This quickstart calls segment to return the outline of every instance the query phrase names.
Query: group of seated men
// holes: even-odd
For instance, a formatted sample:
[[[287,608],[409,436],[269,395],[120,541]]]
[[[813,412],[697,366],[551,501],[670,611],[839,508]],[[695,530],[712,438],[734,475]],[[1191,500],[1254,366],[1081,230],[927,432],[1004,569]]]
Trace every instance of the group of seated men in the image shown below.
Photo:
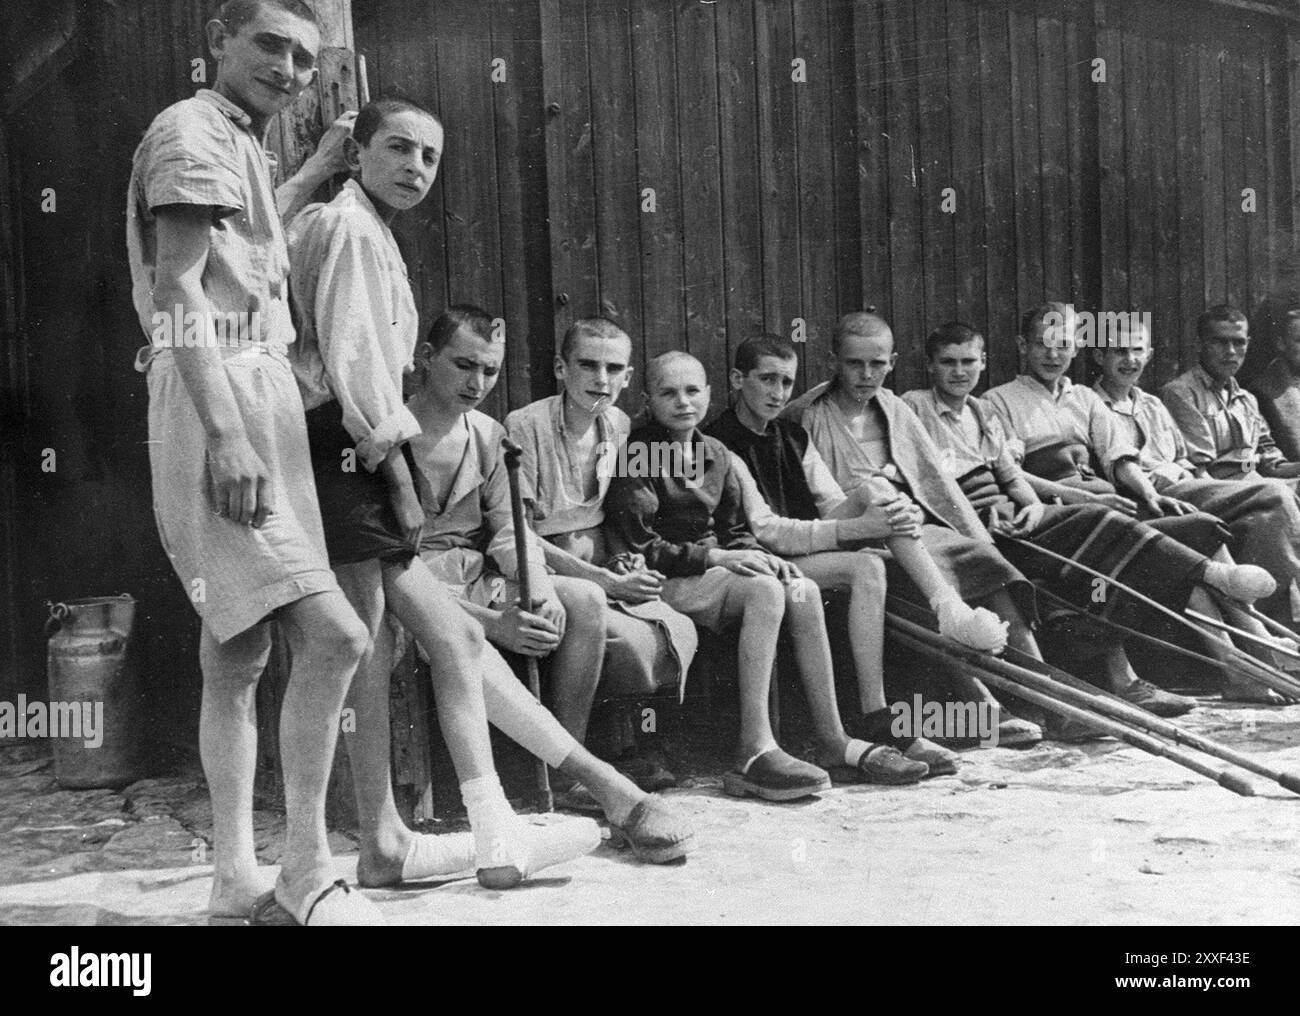
[[[1137,632],[1161,628],[1144,597],[1181,613],[1189,606],[1257,636],[1239,648],[1287,669],[1295,643],[1268,640],[1250,605],[1288,626],[1300,618],[1300,507],[1294,487],[1300,468],[1273,440],[1265,412],[1291,441],[1300,431],[1299,381],[1300,371],[1300,309],[1259,400],[1236,383],[1250,337],[1245,315],[1227,305],[1210,308],[1198,319],[1199,363],[1153,396],[1137,386],[1153,348],[1145,325],[1129,318],[1092,353],[1099,375],[1090,387],[1067,376],[1078,353],[1072,306],[1052,302],[1025,313],[1017,340],[1024,372],[975,398],[986,360],[985,338],[970,326],[951,322],[932,331],[925,344],[930,386],[897,396],[883,386],[898,356],[889,324],[873,310],[845,314],[833,328],[834,377],[792,401],[798,363],[796,346],[771,333],[749,337],[734,350],[730,406],[710,417],[711,391],[703,364],[686,352],[661,353],[646,366],[644,417],[635,425],[615,404],[632,377],[633,343],[621,327],[601,317],[578,320],[566,332],[554,363],[560,392],[508,414],[502,427],[474,408],[467,411],[487,450],[506,435],[523,448],[521,482],[532,521],[533,561],[546,564],[541,606],[528,612],[515,606],[514,559],[493,560],[510,517],[506,490],[490,463],[462,463],[442,520],[425,528],[425,556],[484,620],[488,639],[513,652],[549,659],[548,693],[555,716],[582,741],[596,694],[633,696],[684,681],[697,647],[696,626],[736,635],[741,728],[725,790],[784,801],[824,790],[832,780],[905,784],[954,770],[957,756],[929,740],[896,733],[885,695],[884,618],[886,591],[945,612],[952,604],[996,618],[1005,641],[1021,652],[1080,668],[1127,700],[1161,715],[1180,715],[1196,704],[1137,676],[1127,638],[1048,623],[1062,605]],[[768,712],[770,682],[780,634],[789,637],[815,733],[815,760],[797,759],[778,747]],[[848,595],[847,631],[859,700],[838,704],[821,592],[834,588]],[[1021,702],[999,704],[1001,744],[1025,744],[1070,732]],[[660,751],[643,738],[618,763],[647,791],[675,782]],[[1277,694],[1225,666],[1223,697],[1279,704]],[[499,363],[503,344],[484,328],[478,357]],[[1207,653],[1225,653],[1229,637],[1210,634]],[[992,701],[987,688],[966,678],[965,692]],[[472,510],[449,510],[458,493],[476,502]],[[579,805],[583,786],[566,784],[562,792]],[[1097,575],[1115,580],[1098,596]]]

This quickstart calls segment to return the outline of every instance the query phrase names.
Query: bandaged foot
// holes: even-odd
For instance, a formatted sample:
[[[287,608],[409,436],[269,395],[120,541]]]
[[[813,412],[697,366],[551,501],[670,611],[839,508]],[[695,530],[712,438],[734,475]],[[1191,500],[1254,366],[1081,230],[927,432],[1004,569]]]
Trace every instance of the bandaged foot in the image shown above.
[[[1268,572],[1258,566],[1246,564],[1229,564],[1218,562],[1208,562],[1203,578],[1205,583],[1231,598],[1248,604],[1271,595],[1276,591],[1276,582]]]
[[[600,830],[595,821],[587,818],[573,818],[543,826],[528,825],[512,812],[495,774],[460,784],[473,835],[478,879],[481,885],[490,889],[509,889],[547,867],[575,859],[594,850],[600,844]]]
[[[472,833],[414,834],[399,871],[391,858],[368,862],[364,851],[358,863],[357,880],[361,887],[373,888],[463,874],[476,868],[476,847]]]
[[[997,654],[1002,652],[1008,641],[1008,623],[986,608],[970,607],[954,593],[931,600],[931,605],[938,615],[940,633],[945,636],[972,648]]]

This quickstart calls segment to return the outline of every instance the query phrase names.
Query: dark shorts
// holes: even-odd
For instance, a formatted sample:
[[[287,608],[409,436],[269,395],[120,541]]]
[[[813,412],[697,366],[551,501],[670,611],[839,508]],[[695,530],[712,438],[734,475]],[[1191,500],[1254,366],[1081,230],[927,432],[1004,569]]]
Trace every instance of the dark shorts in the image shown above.
[[[308,439],[330,566],[377,560],[405,564],[416,556],[415,548],[403,537],[391,505],[387,483],[380,472],[369,473],[355,455],[345,458],[344,451],[355,450],[355,442],[342,423],[342,408],[336,399],[306,413]]]

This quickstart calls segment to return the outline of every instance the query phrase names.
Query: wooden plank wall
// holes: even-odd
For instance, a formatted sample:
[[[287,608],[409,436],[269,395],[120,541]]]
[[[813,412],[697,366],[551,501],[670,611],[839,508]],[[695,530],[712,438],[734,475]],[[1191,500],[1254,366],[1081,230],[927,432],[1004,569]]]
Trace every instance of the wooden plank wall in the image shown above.
[[[717,4],[639,0],[450,1],[433,7],[411,0],[357,0],[358,46],[369,58],[373,87],[398,86],[441,110],[451,138],[439,193],[402,235],[416,253],[426,314],[454,298],[503,309],[516,336],[498,409],[552,392],[549,359],[556,338],[575,316],[598,312],[618,318],[635,338],[637,366],[659,351],[686,347],[704,361],[720,400],[731,350],[759,328],[791,335],[796,318],[807,322],[801,381],[824,377],[831,325],[839,311],[874,303],[892,319],[901,353],[893,385],[901,390],[924,382],[922,344],[927,330],[956,316],[983,328],[989,338],[990,384],[1012,377],[1019,363],[1014,338],[1020,313],[1046,298],[1069,298],[1085,308],[1151,311],[1158,345],[1150,382],[1163,382],[1193,355],[1193,319],[1206,302],[1228,298],[1250,307],[1295,261],[1287,123],[1294,124],[1285,34],[1268,16],[1165,0],[1126,4],[1072,0],[827,0],[734,0]],[[508,109],[518,145],[503,159],[497,141]],[[491,57],[508,57],[509,82],[488,85]],[[527,207],[540,234],[502,212]],[[1256,189],[1258,212],[1240,211],[1245,186]],[[943,210],[944,188],[952,188],[955,211]],[[532,243],[532,259],[504,247]],[[468,222],[481,233],[466,245]]]
[[[449,131],[441,183],[400,229],[425,322],[450,300],[473,300],[506,317],[514,337],[494,413],[554,391],[550,364],[557,335],[575,315],[600,311],[622,319],[636,340],[638,365],[653,351],[684,346],[705,360],[720,403],[731,350],[758,328],[789,333],[796,318],[806,321],[805,379],[821,378],[836,312],[873,302],[894,319],[900,339],[899,389],[922,382],[921,345],[926,329],[955,314],[987,329],[993,384],[1014,373],[1017,312],[1050,294],[1104,309],[1151,309],[1157,326],[1156,384],[1191,362],[1193,317],[1205,303],[1230,298],[1247,305],[1296,275],[1300,220],[1293,206],[1300,160],[1300,33],[1294,23],[1217,4],[1166,0],[729,0],[712,4],[683,0],[355,0],[355,44],[368,58],[372,93],[399,88],[439,110]],[[194,618],[157,544],[149,500],[144,385],[129,365],[141,338],[130,304],[121,217],[131,152],[154,113],[195,89],[190,60],[205,56],[203,0],[87,3],[89,34],[81,54],[4,120],[7,154],[18,190],[4,263],[22,265],[23,321],[5,329],[8,375],[26,379],[26,421],[0,432],[5,554],[1,646],[15,647],[23,672],[10,686],[36,694],[43,686],[43,599],[129,590],[141,600],[159,723],[170,739],[192,740],[197,699]],[[39,472],[44,447],[59,451],[57,474]],[[44,186],[58,190],[58,213],[39,211]],[[301,139],[281,126],[271,142],[285,150]],[[1255,188],[1257,212],[1242,212],[1242,188]],[[954,214],[939,207],[946,186],[956,192]],[[504,59],[505,81],[491,81],[493,59]],[[1092,80],[1096,58],[1105,60],[1105,82]],[[654,188],[654,211],[642,211],[645,189]]]

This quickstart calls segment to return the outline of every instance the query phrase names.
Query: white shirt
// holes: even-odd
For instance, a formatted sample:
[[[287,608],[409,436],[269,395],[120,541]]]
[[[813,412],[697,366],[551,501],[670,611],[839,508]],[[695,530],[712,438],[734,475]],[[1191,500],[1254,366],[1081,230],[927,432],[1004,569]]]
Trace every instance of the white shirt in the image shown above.
[[[393,235],[359,185],[350,179],[330,203],[308,205],[288,227],[292,300],[299,322],[299,340],[291,350],[291,359],[307,411],[336,398],[341,404],[343,425],[356,441],[358,455],[366,469],[373,473],[391,450],[421,432],[419,425],[404,404],[401,376],[411,369],[418,336],[418,316],[404,262]]]

